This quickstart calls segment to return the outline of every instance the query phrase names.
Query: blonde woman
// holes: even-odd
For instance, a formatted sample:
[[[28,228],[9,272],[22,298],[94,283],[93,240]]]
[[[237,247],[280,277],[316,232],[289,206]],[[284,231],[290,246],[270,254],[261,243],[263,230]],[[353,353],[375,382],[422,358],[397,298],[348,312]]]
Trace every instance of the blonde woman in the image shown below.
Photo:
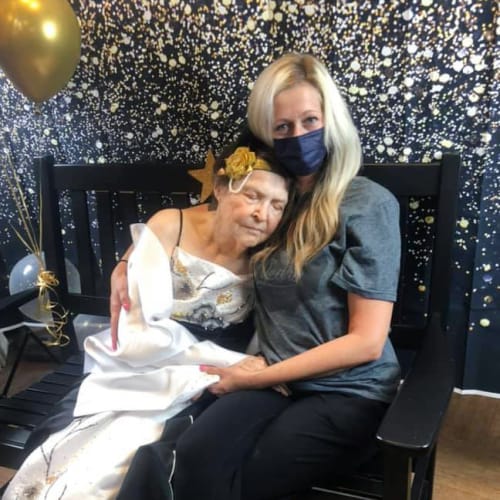
[[[323,64],[311,55],[290,54],[282,57],[266,68],[256,81],[249,100],[248,121],[251,131],[274,150],[276,156],[295,178],[300,195],[296,201],[292,218],[254,258],[256,302],[254,315],[261,351],[268,364],[250,371],[239,366],[226,368],[202,367],[207,373],[220,375],[220,381],[211,386],[211,392],[221,397],[207,409],[181,437],[177,444],[174,490],[176,500],[268,499],[285,497],[307,489],[323,476],[348,471],[366,459],[378,425],[398,386],[399,366],[388,337],[391,316],[396,294],[400,253],[398,203],[388,191],[366,178],[357,176],[361,160],[361,149],[357,131],[339,91]],[[269,388],[277,384],[286,384],[290,392],[288,398]]]

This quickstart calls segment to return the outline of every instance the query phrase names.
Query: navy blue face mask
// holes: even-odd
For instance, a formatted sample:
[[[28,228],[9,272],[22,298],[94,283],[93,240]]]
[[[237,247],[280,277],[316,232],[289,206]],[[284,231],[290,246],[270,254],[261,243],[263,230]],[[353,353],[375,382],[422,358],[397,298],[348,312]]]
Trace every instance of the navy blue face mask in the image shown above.
[[[322,165],[324,160],[327,155],[327,150],[324,143],[324,128],[321,128],[300,136],[278,139],[274,139],[274,151],[277,158],[283,165],[289,173],[295,176],[305,176],[317,172]]]

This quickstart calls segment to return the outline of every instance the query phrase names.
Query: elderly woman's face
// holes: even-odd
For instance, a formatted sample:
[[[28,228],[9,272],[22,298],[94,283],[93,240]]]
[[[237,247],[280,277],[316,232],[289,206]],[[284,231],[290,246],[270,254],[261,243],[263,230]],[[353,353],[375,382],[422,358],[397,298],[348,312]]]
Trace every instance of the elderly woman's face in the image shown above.
[[[267,239],[276,228],[281,219],[288,200],[288,187],[287,182],[282,176],[267,171],[257,170],[252,172],[239,193],[231,193],[227,187],[220,186],[214,190],[218,201],[217,217],[224,230],[241,245],[248,248],[258,245]],[[234,183],[233,187],[238,189],[238,183]]]

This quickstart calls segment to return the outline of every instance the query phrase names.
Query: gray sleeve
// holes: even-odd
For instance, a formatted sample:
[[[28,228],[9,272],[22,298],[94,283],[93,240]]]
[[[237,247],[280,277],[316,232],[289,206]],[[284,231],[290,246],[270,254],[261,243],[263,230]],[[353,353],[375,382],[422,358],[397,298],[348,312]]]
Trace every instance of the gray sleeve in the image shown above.
[[[383,202],[366,208],[360,213],[351,216],[345,223],[345,252],[339,267],[331,278],[332,282],[345,290],[362,296],[366,298],[391,301],[396,300],[400,261],[401,244],[399,222],[399,205],[395,198],[386,198]]]

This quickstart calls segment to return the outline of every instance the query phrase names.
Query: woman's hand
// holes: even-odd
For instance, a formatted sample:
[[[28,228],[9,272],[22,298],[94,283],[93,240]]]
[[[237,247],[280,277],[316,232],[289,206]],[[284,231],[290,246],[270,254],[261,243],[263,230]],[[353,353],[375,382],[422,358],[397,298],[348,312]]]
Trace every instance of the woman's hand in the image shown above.
[[[267,367],[268,365],[265,359],[262,355],[249,355],[243,359],[239,362],[231,366],[238,366],[250,372],[255,371],[261,370]]]
[[[118,324],[120,311],[122,307],[128,312],[130,308],[130,299],[128,295],[127,261],[119,261],[115,267],[111,275],[110,313],[110,317],[112,350],[116,350],[118,343]]]
[[[269,366],[264,357],[260,356],[248,356],[239,362],[226,368],[219,368],[211,366],[201,366],[200,369],[206,373],[219,375],[220,379],[219,382],[213,384],[207,389],[212,393],[219,396],[238,390],[251,387],[251,375],[263,370]],[[284,384],[273,386],[273,389],[285,396],[291,394]]]
[[[215,395],[220,396],[238,390],[248,388],[248,377],[252,372],[238,364],[236,364],[225,368],[210,366],[200,366],[200,370],[206,373],[218,375],[221,379],[207,388],[208,391]]]

